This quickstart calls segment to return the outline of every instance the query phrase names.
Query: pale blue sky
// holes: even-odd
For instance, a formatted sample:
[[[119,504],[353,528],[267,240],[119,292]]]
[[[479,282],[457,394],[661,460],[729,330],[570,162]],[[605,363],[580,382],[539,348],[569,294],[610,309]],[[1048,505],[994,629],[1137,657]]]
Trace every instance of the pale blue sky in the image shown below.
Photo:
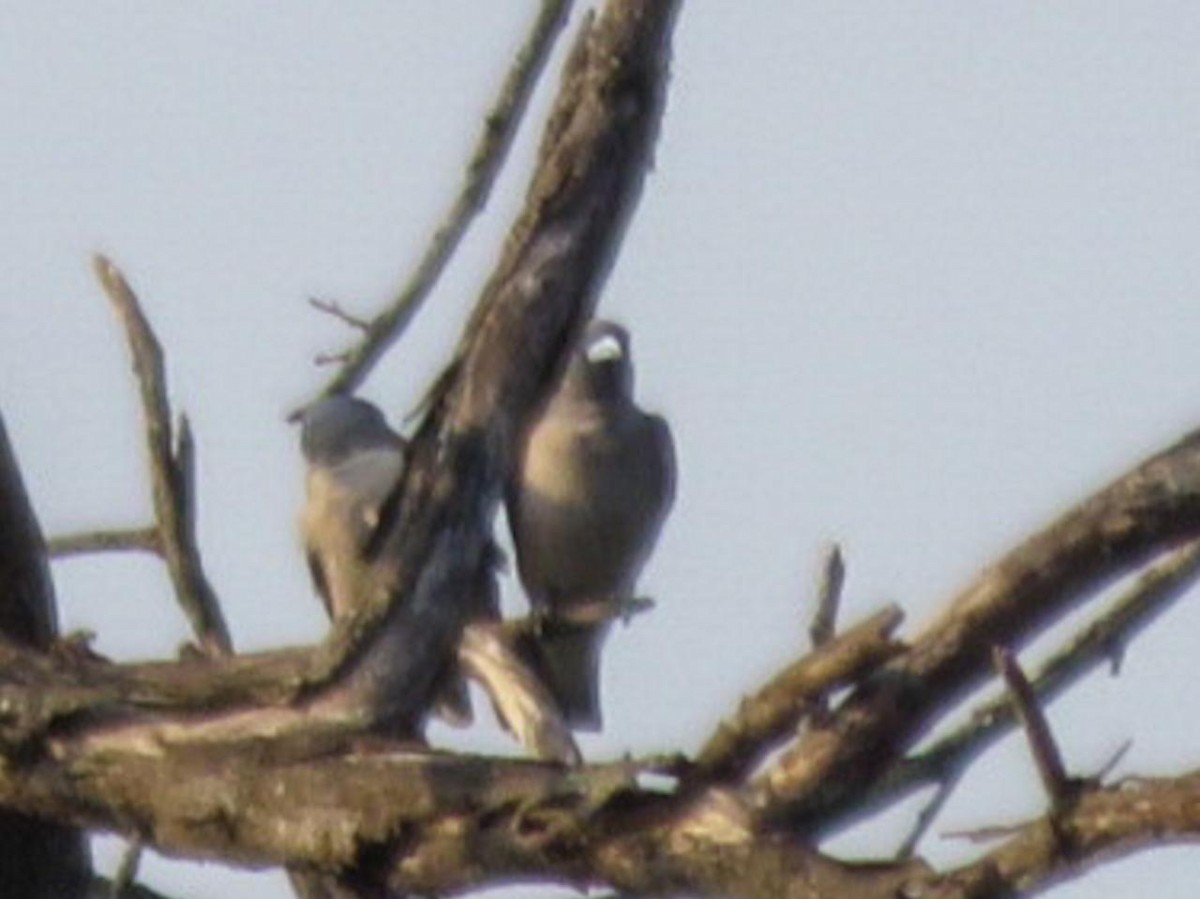
[[[584,742],[589,755],[693,747],[741,695],[802,645],[816,550],[829,537],[843,540],[849,561],[846,616],[862,616],[890,599],[906,605],[913,630],[987,560],[1062,507],[1200,422],[1200,368],[1195,364],[1200,274],[1200,7],[1188,2],[1008,2],[687,4],[679,22],[671,97],[656,167],[601,307],[633,327],[642,401],[672,418],[682,467],[679,503],[642,586],[660,606],[611,642],[606,674],[608,733]],[[470,141],[537,3],[150,3],[68,1],[5,5],[0,40],[0,251],[0,402],[47,530],[140,523],[149,512],[136,403],[122,338],[89,271],[88,254],[102,249],[126,269],[167,347],[173,399],[192,416],[199,442],[203,551],[241,648],[315,641],[325,627],[295,543],[301,467],[284,411],[320,383],[310,359],[353,336],[305,305],[314,294],[370,311],[394,292],[457,185]],[[1200,623],[1193,601],[1133,647],[1120,680],[1094,679],[1051,713],[1070,761],[1085,773],[1132,735],[1124,772],[1165,773],[1200,764],[1200,742],[1179,701]],[[99,649],[123,658],[168,655],[187,633],[157,562],[121,557],[65,563],[55,568],[66,627],[96,629]],[[365,389],[398,420],[437,370],[483,280],[522,191],[538,122],[531,119],[504,187],[421,318]],[[941,830],[996,823],[1037,814],[1042,799],[1020,742],[1009,741],[942,817]],[[1148,892],[1180,896],[1200,879],[1200,852],[1145,855],[1052,894],[1070,899]],[[145,880],[179,896],[288,896],[281,878],[148,860]],[[888,852],[908,820],[839,845],[844,851]],[[436,732],[440,741],[513,752],[503,737]],[[938,860],[962,855],[965,847],[931,836],[923,848]],[[106,840],[99,857],[111,866],[116,841]]]

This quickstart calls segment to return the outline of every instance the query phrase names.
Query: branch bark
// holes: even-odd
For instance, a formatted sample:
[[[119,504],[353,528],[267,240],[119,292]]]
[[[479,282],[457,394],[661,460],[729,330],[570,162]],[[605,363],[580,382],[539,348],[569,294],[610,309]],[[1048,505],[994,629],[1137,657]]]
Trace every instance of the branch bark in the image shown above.
[[[47,650],[57,634],[54,596],[41,531],[31,505],[3,421],[0,417],[0,633],[6,639],[37,650]],[[24,897],[28,899],[73,899],[86,896],[91,879],[91,863],[85,836],[77,830],[62,824],[28,817],[6,808],[0,812],[0,895]]]
[[[851,808],[928,728],[988,676],[991,646],[1001,644],[1017,647],[1115,578],[1137,568],[1161,552],[1200,535],[1200,434],[1193,433],[1123,476],[988,567],[912,644],[909,650],[857,689],[836,711],[830,723],[809,733],[754,785],[754,802],[776,819],[803,830],[830,826],[831,810]]]
[[[485,118],[483,130],[469,160],[461,189],[434,235],[418,266],[392,303],[369,322],[348,319],[365,332],[362,341],[344,354],[344,362],[322,391],[323,395],[352,391],[360,385],[376,362],[403,333],[438,280],[476,215],[485,207],[493,186],[503,166],[534,88],[570,11],[571,0],[542,0],[541,7],[526,41],[520,49],[495,101]]]

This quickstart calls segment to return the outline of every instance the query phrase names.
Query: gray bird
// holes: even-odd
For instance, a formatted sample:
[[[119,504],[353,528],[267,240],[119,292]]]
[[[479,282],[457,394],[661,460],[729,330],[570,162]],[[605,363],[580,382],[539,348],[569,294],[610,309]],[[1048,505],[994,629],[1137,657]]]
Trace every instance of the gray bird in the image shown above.
[[[331,619],[337,621],[358,611],[371,597],[375,585],[372,562],[365,554],[379,524],[383,507],[399,483],[405,464],[405,441],[389,427],[381,411],[367,401],[337,394],[308,406],[301,415],[301,448],[307,463],[306,501],[300,522],[305,550],[314,585]],[[440,717],[457,726],[471,721],[470,700],[461,678],[448,676],[440,689],[436,711]]]
[[[599,689],[600,652],[611,621],[611,611],[598,619],[587,611],[597,606],[620,607],[631,599],[639,575],[656,542],[675,494],[675,458],[671,433],[663,418],[642,411],[633,400],[633,372],[628,331],[614,323],[596,320],[588,325],[554,393],[527,431],[508,491],[507,506],[520,577],[539,624],[529,652],[572,727],[598,730],[602,722]]]
[[[314,584],[331,618],[336,621],[359,610],[370,599],[374,585],[372,563],[365,553],[375,534],[384,507],[399,483],[405,464],[405,442],[390,429],[380,409],[361,399],[337,395],[309,406],[301,415],[301,449],[307,462],[306,503],[301,518],[302,535]],[[579,753],[552,699],[503,638],[493,572],[494,560],[489,559],[478,573],[472,609],[458,649],[457,666],[441,679],[435,712],[450,724],[465,725],[472,720],[471,702],[461,675],[468,674],[486,690],[503,724],[538,757],[571,765],[579,763]]]
[[[313,582],[331,618],[337,620],[358,610],[369,594],[370,565],[363,554],[379,523],[382,508],[402,476],[405,459],[404,439],[391,430],[379,409],[364,400],[339,395],[318,401],[305,409],[301,417],[301,448],[307,464],[306,483],[306,502],[301,518],[302,535]]]

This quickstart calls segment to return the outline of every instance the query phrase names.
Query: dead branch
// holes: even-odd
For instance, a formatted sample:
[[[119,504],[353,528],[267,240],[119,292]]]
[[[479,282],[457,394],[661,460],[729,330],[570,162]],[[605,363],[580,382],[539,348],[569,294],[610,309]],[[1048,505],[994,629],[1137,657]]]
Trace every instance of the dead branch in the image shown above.
[[[1033,688],[1013,655],[1007,650],[996,648],[994,654],[996,668],[1007,685],[1011,702],[1018,720],[1024,729],[1034,762],[1053,809],[1059,810],[1074,796],[1075,784],[1069,776],[1050,727],[1038,703]]]
[[[1068,809],[1056,812],[1022,827],[1018,835],[976,861],[946,875],[934,888],[920,894],[931,899],[998,899],[1014,895],[1030,895],[1056,883],[1083,874],[1095,863],[1117,859],[1143,848],[1200,840],[1200,774],[1193,772],[1177,778],[1146,780],[1123,786],[1089,789]]]
[[[834,714],[832,722],[809,733],[755,784],[755,804],[801,828],[829,823],[828,811],[860,801],[903,752],[988,675],[990,648],[998,643],[1017,647],[1118,576],[1141,566],[1150,558],[1200,534],[1200,434],[1193,434],[1143,463],[984,570],[912,644],[910,649],[863,684]]]
[[[1110,609],[1089,625],[1042,665],[1031,684],[1038,701],[1048,705],[1086,675],[1105,663],[1188,592],[1200,577],[1200,541],[1193,541],[1173,551],[1138,578],[1137,582],[1111,604]],[[869,813],[896,803],[916,790],[931,784],[953,784],[984,751],[1013,730],[1016,720],[1011,705],[1003,694],[975,709],[967,723],[947,734],[927,749],[896,764],[858,807],[858,813]]]
[[[815,707],[830,690],[856,682],[902,651],[903,647],[891,638],[902,620],[902,612],[895,606],[886,608],[834,638],[777,674],[755,694],[744,699],[733,718],[720,724],[698,755],[696,776],[703,779],[737,780],[741,778],[783,738],[792,735],[801,718]]]
[[[809,631],[813,647],[818,648],[831,639],[835,631],[837,617],[845,575],[845,566],[840,546],[835,541],[827,546],[822,555],[818,585],[816,607]]]
[[[47,553],[52,558],[66,558],[71,556],[103,552],[135,551],[161,554],[162,550],[158,528],[133,528],[135,529],[91,531],[69,534],[52,537],[47,541]]]
[[[362,383],[369,371],[388,348],[401,336],[438,279],[477,214],[485,207],[496,179],[505,161],[534,88],[570,11],[571,0],[543,0],[531,31],[520,49],[493,105],[485,117],[483,130],[472,153],[460,191],[435,233],[418,266],[392,303],[370,321],[360,325],[365,333],[361,342],[346,352],[326,357],[337,361],[341,367],[323,389],[322,395],[351,391]]]
[[[183,419],[176,437],[176,445],[172,446],[171,416],[161,348],[135,294],[121,272],[110,260],[98,255],[93,260],[95,273],[118,314],[127,334],[141,395],[151,476],[153,502],[161,549],[178,599],[192,625],[201,647],[212,654],[229,655],[232,644],[216,595],[204,573],[196,538],[192,462],[193,455],[190,431]]]
[[[46,560],[41,530],[27,494],[4,423],[0,417],[0,632],[4,639],[37,650],[48,649],[57,634],[55,600]],[[91,879],[91,866],[85,835],[61,823],[27,817],[7,807],[0,811],[0,895],[22,896],[26,899],[83,899]]]

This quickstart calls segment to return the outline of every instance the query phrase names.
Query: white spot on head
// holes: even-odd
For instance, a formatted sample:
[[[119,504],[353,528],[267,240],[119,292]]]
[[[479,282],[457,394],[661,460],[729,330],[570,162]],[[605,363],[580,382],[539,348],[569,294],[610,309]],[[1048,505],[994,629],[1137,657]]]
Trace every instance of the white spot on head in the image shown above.
[[[613,361],[619,359],[625,354],[620,341],[611,334],[604,334],[588,345],[585,354],[587,361],[592,364]]]

